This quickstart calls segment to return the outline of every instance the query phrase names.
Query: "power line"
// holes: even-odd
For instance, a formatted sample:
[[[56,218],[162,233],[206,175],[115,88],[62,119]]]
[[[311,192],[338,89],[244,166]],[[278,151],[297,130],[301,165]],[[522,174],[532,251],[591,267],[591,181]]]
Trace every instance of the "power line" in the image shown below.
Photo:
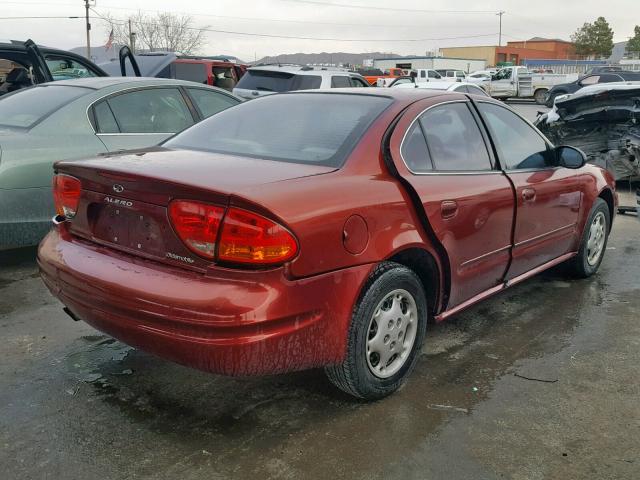
[[[421,13],[431,13],[454,14],[496,14],[495,10],[444,10],[422,9],[397,8],[393,7],[379,7],[367,5],[361,5],[338,3],[326,2],[311,0],[281,0],[288,2],[324,6],[340,8],[365,9],[368,10],[395,11]]]
[[[252,32],[244,32],[216,29],[205,27],[201,28],[195,27],[187,27],[188,30],[200,31],[214,33],[221,33],[235,35],[252,36],[270,38],[295,39],[300,40],[329,41],[360,42],[422,42],[461,39],[487,37],[496,35],[496,33],[459,36],[434,38],[406,39],[356,39],[344,38],[322,37],[313,37],[295,36],[271,34],[264,34]],[[101,17],[108,22],[120,25],[126,25],[127,22],[119,19],[108,19]],[[161,25],[158,22],[135,22],[139,24],[155,26]]]
[[[129,7],[121,7],[111,6],[107,4],[102,4],[101,8],[109,10],[138,11],[157,13],[164,12],[168,12],[196,17],[206,17],[235,20],[267,22],[286,23],[313,25],[348,26],[365,27],[374,27],[378,28],[383,27],[424,28],[424,25],[391,24],[387,23],[382,24],[360,23],[326,22],[302,20],[296,20],[272,18],[267,18],[245,17],[220,15],[197,12],[190,12],[170,10],[137,9]]]
[[[13,16],[9,17],[0,17],[0,20],[14,20],[35,19],[80,19],[83,17],[77,16]]]

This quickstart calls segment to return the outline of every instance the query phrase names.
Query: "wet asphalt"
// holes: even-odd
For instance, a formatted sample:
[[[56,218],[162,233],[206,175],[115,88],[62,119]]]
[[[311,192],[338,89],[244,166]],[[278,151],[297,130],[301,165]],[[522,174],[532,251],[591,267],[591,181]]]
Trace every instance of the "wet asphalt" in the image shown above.
[[[599,274],[587,280],[571,280],[559,266],[430,328],[418,366],[404,388],[389,398],[370,404],[355,401],[335,389],[319,370],[259,378],[226,378],[188,369],[130,348],[67,316],[39,279],[32,248],[0,254],[0,478],[15,479],[323,479],[640,479],[640,220],[630,216],[618,216]]]

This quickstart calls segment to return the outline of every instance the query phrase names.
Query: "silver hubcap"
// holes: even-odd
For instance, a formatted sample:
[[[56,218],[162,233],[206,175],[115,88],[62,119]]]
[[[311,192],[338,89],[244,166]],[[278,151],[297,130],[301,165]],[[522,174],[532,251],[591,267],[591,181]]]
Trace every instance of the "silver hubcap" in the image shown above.
[[[588,240],[587,243],[587,262],[592,266],[598,262],[603,251],[606,237],[606,222],[604,214],[602,212],[598,212],[594,218],[590,227]]]
[[[416,335],[418,315],[416,303],[412,295],[404,289],[398,289],[387,294],[377,306],[369,323],[366,350],[367,363],[370,370],[376,377],[387,378],[398,372],[405,363],[410,354],[415,341]]]

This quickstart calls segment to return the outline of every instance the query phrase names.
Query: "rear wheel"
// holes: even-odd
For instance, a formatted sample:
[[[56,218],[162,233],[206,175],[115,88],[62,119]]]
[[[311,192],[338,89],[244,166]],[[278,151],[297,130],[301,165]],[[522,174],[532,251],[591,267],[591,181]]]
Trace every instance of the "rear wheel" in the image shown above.
[[[594,203],[585,227],[580,246],[577,256],[572,259],[569,264],[572,273],[579,277],[585,278],[594,274],[598,269],[602,261],[606,248],[610,226],[610,214],[608,206],[603,199],[598,198]]]
[[[378,266],[369,279],[354,310],[349,332],[346,356],[342,364],[325,368],[328,377],[337,387],[355,397],[372,400],[384,397],[397,390],[404,382],[414,367],[425,336],[427,320],[427,306],[425,294],[421,281],[413,271],[399,264],[391,262],[384,262]]]
[[[541,89],[543,88],[536,90],[534,94],[534,97],[536,104],[540,105],[544,105],[546,100],[546,96],[548,91],[547,89]]]

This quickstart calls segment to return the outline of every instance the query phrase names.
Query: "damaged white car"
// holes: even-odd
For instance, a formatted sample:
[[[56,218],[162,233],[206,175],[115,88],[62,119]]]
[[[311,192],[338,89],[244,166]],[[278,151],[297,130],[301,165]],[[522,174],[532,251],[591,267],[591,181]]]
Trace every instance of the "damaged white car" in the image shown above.
[[[620,82],[614,83],[600,84],[582,88],[574,94],[558,97],[552,110],[538,117],[535,124],[552,142],[558,145],[571,145],[582,150],[586,153],[589,162],[608,169],[617,179],[640,179],[640,82]]]

